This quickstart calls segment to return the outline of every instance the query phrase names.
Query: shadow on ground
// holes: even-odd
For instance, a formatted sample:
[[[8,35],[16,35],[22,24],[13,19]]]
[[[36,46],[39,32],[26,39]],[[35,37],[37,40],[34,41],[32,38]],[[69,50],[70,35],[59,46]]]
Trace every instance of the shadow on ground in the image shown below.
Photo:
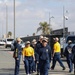
[[[75,75],[67,72],[69,71],[63,71],[51,70],[50,72],[49,70],[49,75]],[[14,69],[10,68],[6,69],[2,68],[1,70],[0,68],[0,75],[14,75]],[[18,75],[26,75],[24,69],[20,69],[20,74]],[[36,75],[36,73],[31,74],[34,75]]]

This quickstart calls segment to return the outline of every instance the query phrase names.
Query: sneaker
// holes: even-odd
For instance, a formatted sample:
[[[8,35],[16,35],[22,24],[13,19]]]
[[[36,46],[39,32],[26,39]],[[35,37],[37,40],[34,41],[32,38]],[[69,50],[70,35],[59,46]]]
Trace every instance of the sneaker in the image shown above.
[[[51,70],[54,70],[53,66],[52,68],[51,66]]]
[[[64,66],[62,70],[65,70],[66,68]]]
[[[73,70],[69,70],[69,73],[73,72],[71,71]]]
[[[36,71],[33,71],[34,74]]]

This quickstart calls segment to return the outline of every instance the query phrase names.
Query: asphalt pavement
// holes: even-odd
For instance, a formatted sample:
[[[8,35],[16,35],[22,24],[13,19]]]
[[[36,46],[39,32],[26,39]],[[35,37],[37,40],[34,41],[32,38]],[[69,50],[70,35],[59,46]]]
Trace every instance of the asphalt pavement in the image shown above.
[[[4,47],[0,46],[0,75],[14,75],[14,71],[15,63],[13,56],[13,51],[10,50],[10,48],[5,49]],[[64,61],[63,60],[64,66],[65,64],[66,70],[64,72],[58,63],[57,62],[55,69],[53,70],[49,70],[49,75],[74,75],[73,72],[71,73],[68,72],[69,70],[66,62]],[[25,72],[24,67],[24,65],[21,59],[20,70],[20,74],[18,75],[26,75]],[[31,74],[34,75],[36,75],[36,73]]]

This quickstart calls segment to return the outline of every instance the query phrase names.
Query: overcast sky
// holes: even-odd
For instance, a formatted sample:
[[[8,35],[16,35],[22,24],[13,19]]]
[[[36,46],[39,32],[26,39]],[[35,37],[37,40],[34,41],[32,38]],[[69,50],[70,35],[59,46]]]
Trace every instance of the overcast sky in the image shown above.
[[[55,30],[56,29],[62,28],[63,26],[63,6],[65,7],[65,15],[68,16],[68,20],[66,20],[65,24],[67,28],[68,26],[70,32],[71,31],[75,31],[75,0],[16,0],[14,1],[16,1],[16,37],[22,36],[33,35],[31,34],[36,33],[37,28],[39,27],[39,22],[42,22],[47,21],[49,24],[49,13],[50,11],[50,16],[54,16],[55,17],[51,19],[52,28]],[[5,10],[6,10],[5,2],[4,0],[0,0],[0,37],[3,36],[1,35],[6,33],[6,14]],[[13,34],[13,2],[14,0],[9,0],[7,0],[6,4],[8,5],[8,31],[11,31]],[[68,12],[67,14],[66,12],[67,10]],[[39,32],[38,34],[40,34]]]

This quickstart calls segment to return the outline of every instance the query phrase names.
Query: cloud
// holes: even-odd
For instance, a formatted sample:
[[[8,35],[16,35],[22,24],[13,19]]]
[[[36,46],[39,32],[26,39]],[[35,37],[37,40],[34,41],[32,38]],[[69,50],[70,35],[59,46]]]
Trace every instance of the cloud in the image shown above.
[[[62,18],[63,14],[63,4],[66,4],[65,8],[68,9],[69,13],[68,15],[69,19],[70,20],[66,21],[66,26],[70,27],[69,28],[70,31],[73,27],[74,31],[75,29],[74,30],[75,18],[75,14],[74,16],[75,12],[75,7],[74,9],[75,5],[74,0],[73,1],[72,3],[71,0],[15,0],[16,2],[16,35],[18,36],[22,35],[20,36],[25,35],[32,35],[33,32],[36,32],[37,27],[39,27],[39,22],[47,21],[48,23],[49,19],[49,11],[51,14],[51,16],[54,16],[54,19],[51,19],[51,22],[53,29],[58,29],[62,27],[63,27],[63,22]],[[8,3],[8,12],[9,10],[8,15],[8,20],[9,30],[12,30],[13,33],[13,17],[14,17],[13,13],[14,15],[13,10],[13,0],[8,0],[7,5]],[[4,20],[4,24],[5,24],[6,16],[5,12],[5,8],[4,4],[1,4],[0,7],[1,5],[0,14],[1,20]],[[11,27],[12,25],[12,29]],[[72,28],[71,27],[72,25]],[[22,31],[19,31],[20,30]]]
[[[30,19],[36,19],[34,18],[38,19],[42,19],[45,18],[45,12],[41,10],[35,10],[25,9],[21,11],[16,11],[16,18],[19,19],[19,17],[23,19],[27,19],[25,20]]]
[[[14,0],[7,0],[3,1],[3,0],[2,1],[0,0],[0,2],[1,6],[6,5],[11,8],[12,7],[14,6]],[[21,1],[15,1],[15,6],[18,7],[21,5]]]

